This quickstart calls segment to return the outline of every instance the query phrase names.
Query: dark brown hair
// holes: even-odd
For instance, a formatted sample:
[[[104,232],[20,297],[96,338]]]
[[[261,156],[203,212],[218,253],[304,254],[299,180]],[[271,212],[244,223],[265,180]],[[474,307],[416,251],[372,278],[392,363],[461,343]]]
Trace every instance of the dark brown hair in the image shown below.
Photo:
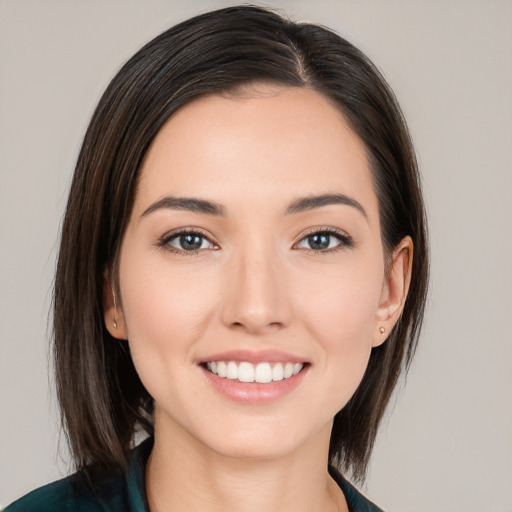
[[[356,478],[363,479],[380,421],[402,370],[407,369],[415,349],[423,317],[427,283],[428,257],[424,211],[415,156],[408,131],[395,97],[379,72],[362,52],[327,28],[305,23],[295,23],[271,11],[251,6],[238,6],[206,13],[176,25],[149,42],[122,67],[103,95],[92,118],[79,155],[63,223],[54,294],[54,352],[57,388],[65,430],[78,469],[94,464],[123,463],[137,429],[152,433],[153,401],[138,378],[127,345],[111,337],[105,327],[102,302],[105,272],[114,272],[123,236],[131,213],[140,166],[148,147],[164,123],[183,105],[205,94],[230,93],[256,82],[311,88],[328,97],[341,111],[366,146],[380,208],[383,247],[387,256],[404,236],[411,235],[414,245],[412,280],[402,317],[385,343],[373,350],[365,376],[351,400],[335,417],[330,446],[330,463],[351,471]]]

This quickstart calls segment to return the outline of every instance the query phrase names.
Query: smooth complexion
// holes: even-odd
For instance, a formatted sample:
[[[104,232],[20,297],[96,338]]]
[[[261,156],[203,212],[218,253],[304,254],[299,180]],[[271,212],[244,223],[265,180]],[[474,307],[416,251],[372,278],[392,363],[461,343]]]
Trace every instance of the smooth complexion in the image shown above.
[[[119,297],[115,308],[107,280],[105,318],[109,330],[116,338],[127,339],[136,369],[155,402],[155,446],[147,468],[146,483],[150,510],[259,511],[346,510],[344,497],[327,473],[328,445],[333,416],[347,403],[362,379],[372,348],[386,341],[380,326],[390,332],[400,315],[408,286],[412,254],[412,241],[406,237],[387,261],[383,253],[377,200],[364,147],[338,110],[320,94],[308,89],[255,86],[240,95],[203,97],[181,108],[158,133],[143,163],[132,215],[122,243],[119,268]],[[217,376],[206,368],[218,362],[273,366],[290,362],[304,365],[296,375],[289,378],[267,383],[242,382]]]

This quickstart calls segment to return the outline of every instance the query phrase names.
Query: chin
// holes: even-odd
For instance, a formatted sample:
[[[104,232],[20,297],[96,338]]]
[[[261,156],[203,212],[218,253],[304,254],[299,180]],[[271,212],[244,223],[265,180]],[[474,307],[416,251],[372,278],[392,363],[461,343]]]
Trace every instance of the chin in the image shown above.
[[[232,424],[220,426],[215,431],[211,430],[197,437],[205,447],[220,455],[229,458],[243,460],[274,460],[286,458],[300,453],[310,445],[318,453],[327,452],[332,426],[332,421],[314,426],[315,428],[298,428],[297,421],[290,422],[289,418],[281,423],[278,418],[268,416],[264,418],[251,418],[244,422],[239,422],[236,426]]]
[[[274,439],[266,439],[259,438],[255,439],[242,439],[238,441],[230,438],[229,443],[224,442],[228,439],[223,439],[221,443],[212,443],[209,447],[218,454],[227,458],[242,460],[272,460],[283,459],[295,451],[300,445],[300,443],[290,443],[288,438],[284,443],[282,438],[278,440]]]

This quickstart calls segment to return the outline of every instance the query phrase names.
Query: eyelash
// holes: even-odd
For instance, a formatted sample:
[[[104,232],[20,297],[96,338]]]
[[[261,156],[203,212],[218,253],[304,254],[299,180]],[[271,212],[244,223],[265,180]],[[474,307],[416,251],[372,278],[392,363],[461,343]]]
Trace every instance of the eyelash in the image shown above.
[[[330,227],[322,227],[318,228],[315,228],[305,233],[301,234],[299,241],[294,244],[294,248],[310,237],[317,235],[324,235],[336,238],[339,243],[334,247],[320,250],[308,249],[304,249],[311,253],[323,255],[339,251],[347,248],[351,248],[355,246],[353,238],[346,233],[338,229]]]
[[[308,232],[302,234],[300,239],[291,247],[295,249],[300,249],[298,245],[309,238],[316,235],[324,235],[336,238],[339,242],[335,247],[317,250],[304,248],[304,250],[316,254],[324,254],[331,253],[348,248],[354,247],[354,243],[353,238],[342,231],[331,227],[314,228]],[[207,241],[211,244],[210,249],[215,250],[219,249],[219,246],[213,242],[209,236],[197,229],[183,229],[166,234],[158,240],[158,246],[171,253],[188,256],[198,255],[204,249],[188,250],[180,249],[171,245],[170,242],[182,236],[192,235]]]
[[[176,254],[188,256],[198,255],[202,249],[192,250],[184,250],[170,245],[170,242],[182,236],[192,235],[208,241],[211,245],[211,249],[216,250],[220,247],[211,240],[211,238],[201,231],[197,229],[182,229],[165,234],[158,242],[158,246],[169,252]]]

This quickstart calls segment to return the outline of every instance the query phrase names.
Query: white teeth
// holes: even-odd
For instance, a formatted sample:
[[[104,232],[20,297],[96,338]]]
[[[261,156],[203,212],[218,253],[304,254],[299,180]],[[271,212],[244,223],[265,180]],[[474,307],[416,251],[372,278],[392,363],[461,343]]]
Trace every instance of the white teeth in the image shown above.
[[[280,363],[276,363],[272,369],[272,380],[275,381],[279,381],[283,379],[284,377],[284,372],[283,365]]]
[[[294,366],[293,363],[286,363],[284,370],[284,378],[290,378],[293,374],[293,370]]]
[[[256,366],[255,373],[255,382],[264,383],[268,383],[272,381],[272,371],[271,367],[269,363],[260,363]]]
[[[220,377],[226,377],[227,375],[227,370],[226,363],[222,361],[218,361],[220,362],[217,362],[217,373],[219,376]]]
[[[220,377],[247,383],[257,382],[258,383],[267,383],[280,381],[291,377],[299,373],[303,369],[303,364],[299,363],[272,363],[264,362],[254,365],[248,362],[222,361],[212,362],[206,362],[207,369]]]
[[[250,383],[255,381],[255,370],[253,365],[247,362],[241,362],[238,367],[238,379],[242,382],[246,382]]]
[[[231,379],[233,380],[238,379],[238,367],[236,363],[232,361],[231,361],[227,363],[227,367],[226,378]]]

